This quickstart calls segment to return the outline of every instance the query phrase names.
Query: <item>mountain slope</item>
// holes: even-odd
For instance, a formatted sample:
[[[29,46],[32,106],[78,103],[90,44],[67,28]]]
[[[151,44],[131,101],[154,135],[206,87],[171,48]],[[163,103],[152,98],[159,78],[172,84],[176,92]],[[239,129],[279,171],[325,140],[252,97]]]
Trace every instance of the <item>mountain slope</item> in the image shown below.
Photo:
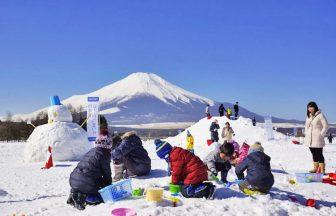
[[[206,104],[211,104],[212,113],[217,114],[217,109],[220,103],[204,97],[202,97],[178,87],[156,75],[151,73],[138,72],[134,73],[119,81],[90,93],[82,95],[75,95],[61,102],[66,105],[70,104],[76,108],[81,107],[85,108],[87,103],[87,96],[96,96],[100,97],[101,104],[100,111],[108,120],[110,124],[116,124],[121,125],[166,122],[187,122],[196,121],[205,116],[204,115]],[[39,112],[46,111],[47,107],[30,114],[13,116],[14,121],[25,120],[35,118]],[[240,107],[240,115],[251,118],[255,116],[258,121],[262,121],[263,117]],[[287,120],[277,119],[273,119],[277,122],[288,122]],[[225,107],[233,107],[233,104],[228,103],[224,103]]]

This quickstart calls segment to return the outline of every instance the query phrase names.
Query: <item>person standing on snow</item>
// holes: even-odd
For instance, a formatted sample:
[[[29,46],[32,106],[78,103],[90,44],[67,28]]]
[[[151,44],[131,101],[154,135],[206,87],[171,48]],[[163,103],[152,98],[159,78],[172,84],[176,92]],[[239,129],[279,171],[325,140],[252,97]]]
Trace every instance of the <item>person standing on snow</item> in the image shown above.
[[[256,126],[256,119],[254,115],[252,122],[253,126]]]
[[[231,119],[232,111],[230,107],[228,107],[226,111],[226,117],[229,119]]]
[[[334,136],[333,138],[332,133],[330,133],[329,137],[328,135],[329,144],[333,144],[332,143]]]
[[[210,106],[208,103],[205,110],[206,117],[209,118],[211,116],[210,111]]]
[[[235,105],[234,105],[235,119],[237,119],[239,114],[239,108],[238,103],[237,101]]]
[[[210,127],[211,136],[211,140],[214,142],[218,142],[219,138],[218,129],[219,131],[220,127],[218,123],[218,121],[216,118],[212,123]]]
[[[309,102],[307,106],[307,116],[305,126],[305,144],[310,150],[312,154],[313,158],[313,169],[309,172],[314,173],[320,171],[321,173],[325,173],[325,160],[323,154],[323,148],[325,144],[324,138],[328,130],[329,125],[325,117],[319,109],[315,102]]]
[[[187,138],[186,136],[187,140],[187,144],[186,149],[192,153],[194,154],[194,139],[189,130],[187,130]]]
[[[219,107],[219,109],[218,109],[220,117],[224,116],[225,108],[223,104],[222,103]]]
[[[229,142],[233,140],[233,136],[235,136],[235,134],[229,122],[227,122],[226,121],[225,126],[222,130],[222,135],[221,135],[224,140],[224,141],[228,141]]]

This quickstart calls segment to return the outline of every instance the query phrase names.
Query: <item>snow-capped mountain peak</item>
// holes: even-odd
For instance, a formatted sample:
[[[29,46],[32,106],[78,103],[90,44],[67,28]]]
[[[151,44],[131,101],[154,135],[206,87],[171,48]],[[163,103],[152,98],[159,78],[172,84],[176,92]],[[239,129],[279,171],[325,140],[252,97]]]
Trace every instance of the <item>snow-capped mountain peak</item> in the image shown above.
[[[212,114],[216,114],[220,103],[185,90],[167,81],[155,74],[151,73],[138,72],[132,74],[121,80],[90,93],[81,95],[75,95],[67,99],[62,101],[63,104],[70,105],[75,108],[81,107],[85,109],[87,105],[87,96],[94,96],[100,98],[100,113],[104,115],[111,124],[123,125],[138,124],[168,122],[193,122],[198,120],[204,116],[206,103],[210,105]],[[46,112],[48,108],[44,108],[30,114],[22,114],[14,115],[12,119],[15,121],[30,120],[35,119],[40,112]],[[255,116],[258,122],[264,118],[241,107],[239,113],[243,116],[251,118]],[[232,107],[233,105],[229,103],[224,103],[225,107]],[[273,119],[280,123],[284,121],[280,119]],[[6,120],[3,116],[0,120]]]
[[[142,72],[138,72],[132,74],[121,80],[100,89],[91,93],[84,95],[76,95],[62,102],[66,104],[71,104],[76,107],[79,106],[85,106],[87,96],[98,96],[103,104],[109,103],[113,102],[119,104],[135,97],[142,96],[150,96],[156,98],[165,103],[172,105],[177,102],[190,103],[193,101],[195,102],[206,103],[213,105],[215,101],[197,95],[172,84],[155,74]]]

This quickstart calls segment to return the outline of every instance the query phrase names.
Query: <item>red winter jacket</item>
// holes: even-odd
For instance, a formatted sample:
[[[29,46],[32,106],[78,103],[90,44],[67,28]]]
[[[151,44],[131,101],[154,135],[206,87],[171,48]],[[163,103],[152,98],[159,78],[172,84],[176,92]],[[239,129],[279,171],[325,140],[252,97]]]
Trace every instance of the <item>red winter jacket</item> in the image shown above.
[[[202,161],[201,159],[190,152],[182,148],[178,147],[174,147],[171,152],[169,156],[169,162],[171,167],[172,179],[172,183],[175,184],[182,182],[186,185],[196,185],[201,183],[204,181],[208,180],[207,167]]]

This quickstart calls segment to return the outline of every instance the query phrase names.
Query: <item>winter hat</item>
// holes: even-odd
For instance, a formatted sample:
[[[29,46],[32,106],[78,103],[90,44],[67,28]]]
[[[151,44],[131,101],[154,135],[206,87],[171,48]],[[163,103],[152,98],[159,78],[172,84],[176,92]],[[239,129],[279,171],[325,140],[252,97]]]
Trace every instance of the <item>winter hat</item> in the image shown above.
[[[264,152],[264,148],[262,147],[260,142],[255,142],[254,144],[250,146],[248,154],[250,154],[254,152]]]
[[[190,136],[191,134],[189,130],[187,130],[187,135]]]
[[[172,147],[168,142],[160,140],[161,139],[156,139],[154,142],[156,146],[156,151],[157,155],[159,158],[164,159],[168,156],[172,149]]]
[[[104,135],[100,135],[96,140],[95,143],[95,147],[98,147],[106,149],[112,149],[112,143],[113,143],[111,138],[108,136]]]

